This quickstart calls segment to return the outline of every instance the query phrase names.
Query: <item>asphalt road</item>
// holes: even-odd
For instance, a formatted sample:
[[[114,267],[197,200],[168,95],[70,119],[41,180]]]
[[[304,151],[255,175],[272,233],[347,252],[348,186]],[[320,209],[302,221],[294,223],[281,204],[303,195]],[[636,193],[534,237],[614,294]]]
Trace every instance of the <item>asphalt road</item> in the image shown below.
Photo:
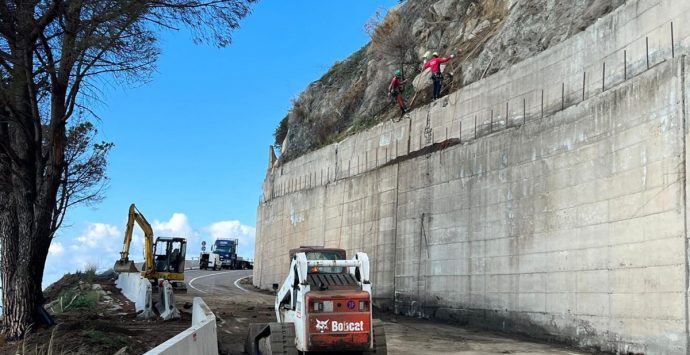
[[[188,290],[188,294],[199,296],[210,295],[246,295],[249,291],[239,288],[239,279],[252,275],[252,270],[225,270],[221,271],[203,270],[185,270],[185,280]]]
[[[384,319],[389,354],[413,355],[424,354],[449,354],[472,355],[509,353],[514,354],[570,355],[586,353],[558,345],[534,341],[514,336],[453,325],[439,323],[428,320],[394,316]],[[244,340],[246,336],[248,322],[267,322],[273,320],[273,296],[242,289],[239,280],[252,274],[252,270],[207,271],[194,269],[184,271],[188,289],[187,296],[201,296],[214,311],[219,319],[219,336],[222,354],[242,354]]]

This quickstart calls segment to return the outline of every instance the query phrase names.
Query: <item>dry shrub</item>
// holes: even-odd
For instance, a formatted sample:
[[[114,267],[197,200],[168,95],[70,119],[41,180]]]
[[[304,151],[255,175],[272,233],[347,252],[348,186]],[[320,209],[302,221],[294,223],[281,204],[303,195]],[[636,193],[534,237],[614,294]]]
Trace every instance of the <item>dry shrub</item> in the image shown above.
[[[371,43],[374,53],[382,60],[395,63],[402,71],[405,65],[411,60],[411,56],[416,40],[412,34],[411,29],[411,25],[402,15],[399,10],[391,10],[384,19],[373,31],[371,38]]]
[[[381,17],[384,10],[382,7],[378,7],[375,12],[373,16],[368,19],[364,26],[364,32],[368,34],[371,37],[373,37],[375,32],[381,21]]]
[[[508,2],[505,0],[481,0],[477,9],[479,12],[479,18],[486,19],[491,21],[496,19],[501,20],[505,18],[508,14],[509,9],[508,6]]]
[[[350,88],[336,104],[331,114],[319,117],[314,119],[314,124],[312,127],[312,133],[315,139],[316,146],[321,147],[338,141],[341,137],[341,130],[352,123],[354,113],[359,106],[364,96],[367,85],[366,80],[361,79],[350,86]]]
[[[337,133],[337,127],[339,120],[338,116],[334,115],[328,115],[330,116],[322,117],[314,122],[312,129],[312,133],[315,139],[316,146],[319,147],[329,144]]]
[[[308,117],[309,109],[309,102],[311,98],[310,93],[309,95],[309,90],[305,90],[297,99],[292,99],[292,107],[290,113],[295,121],[296,122],[306,122]]]

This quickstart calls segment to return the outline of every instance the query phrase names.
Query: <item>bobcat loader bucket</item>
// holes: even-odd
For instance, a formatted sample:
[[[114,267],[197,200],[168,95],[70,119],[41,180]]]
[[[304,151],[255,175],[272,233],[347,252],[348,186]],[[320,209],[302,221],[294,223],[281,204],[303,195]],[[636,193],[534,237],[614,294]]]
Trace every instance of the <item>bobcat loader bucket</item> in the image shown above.
[[[138,272],[138,271],[133,261],[125,260],[117,260],[113,268],[114,272]]]

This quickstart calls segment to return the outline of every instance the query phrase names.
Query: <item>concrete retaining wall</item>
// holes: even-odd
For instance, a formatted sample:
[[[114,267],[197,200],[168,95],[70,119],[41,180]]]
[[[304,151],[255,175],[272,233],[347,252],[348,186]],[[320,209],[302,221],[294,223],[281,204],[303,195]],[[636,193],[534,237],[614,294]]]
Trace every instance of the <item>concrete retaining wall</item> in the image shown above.
[[[682,108],[679,101],[683,62],[679,60],[664,64],[618,88],[555,115],[551,120],[485,138],[480,142],[451,148],[433,155],[400,163],[398,193],[396,277],[396,310],[409,314],[475,322],[536,335],[552,335],[578,344],[614,351],[652,353],[686,353],[686,285],[684,145]]]
[[[200,355],[218,355],[217,333],[216,320],[215,316],[200,296],[193,299],[193,305],[192,326],[186,330],[144,354],[153,355],[159,354],[172,355],[187,355],[191,354]]]
[[[281,281],[288,268],[288,249],[301,245],[326,245],[367,252],[371,258],[374,296],[381,307],[393,307],[398,313],[468,322],[611,351],[654,354],[688,354],[687,162],[688,62],[684,57],[690,47],[690,1],[633,0],[570,40],[538,56],[463,89],[413,113],[411,120],[384,124],[269,171],[258,211],[254,282],[263,289]]]
[[[346,181],[301,191],[274,200],[262,206],[259,210],[257,235],[260,241],[256,246],[254,280],[260,287],[269,288],[275,283],[282,283],[289,263],[289,249],[301,245],[325,245],[346,248],[352,256],[357,251],[364,251],[375,260],[385,259],[393,261],[395,257],[395,226],[397,174],[397,165],[380,169],[354,177]],[[372,263],[371,268],[371,279],[377,281],[374,295],[380,301],[387,299],[391,305],[393,300],[394,282],[393,276],[394,264],[390,263]]]

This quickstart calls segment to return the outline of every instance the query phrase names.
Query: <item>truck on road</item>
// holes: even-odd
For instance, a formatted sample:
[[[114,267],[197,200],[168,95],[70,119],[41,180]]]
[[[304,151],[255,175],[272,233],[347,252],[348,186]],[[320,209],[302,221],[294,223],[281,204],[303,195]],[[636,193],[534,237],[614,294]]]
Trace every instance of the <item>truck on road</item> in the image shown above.
[[[234,269],[252,269],[253,267],[251,262],[242,258],[237,255],[238,239],[224,238],[220,238],[214,241],[211,252],[220,256],[221,268]]]

